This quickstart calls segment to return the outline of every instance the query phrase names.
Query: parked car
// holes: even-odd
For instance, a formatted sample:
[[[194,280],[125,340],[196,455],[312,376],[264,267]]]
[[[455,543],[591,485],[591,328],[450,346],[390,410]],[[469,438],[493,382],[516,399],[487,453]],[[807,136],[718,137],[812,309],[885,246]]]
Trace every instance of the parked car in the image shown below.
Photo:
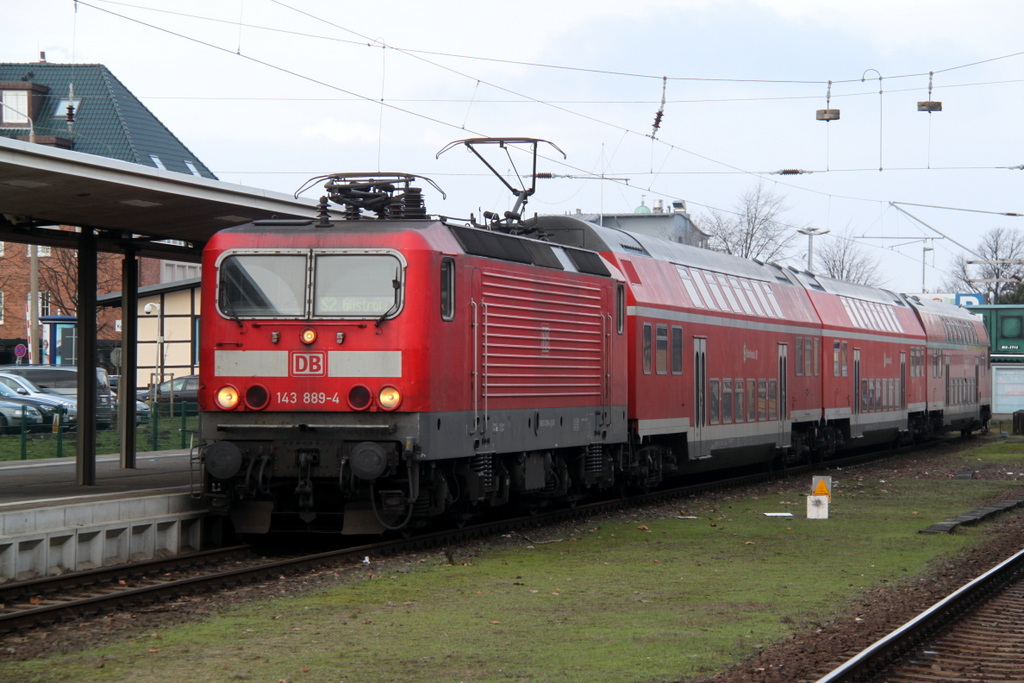
[[[41,431],[51,427],[59,404],[54,401],[43,399],[38,399],[22,395],[0,382],[0,400],[10,403],[27,406],[35,409],[42,415],[42,424],[39,426],[33,426],[31,431]]]
[[[145,402],[140,400],[136,400],[136,425],[148,423],[151,418],[151,407]],[[116,415],[119,410],[118,398],[116,392],[112,391],[110,395],[111,400],[112,409]]]
[[[36,408],[6,400],[0,400],[0,434],[15,434],[20,432],[23,414],[28,431],[38,431],[44,427],[43,418],[41,414]]]
[[[61,422],[72,428],[77,422],[77,400],[72,398],[52,393],[47,393],[27,379],[18,375],[13,375],[5,373],[0,373],[0,386],[5,386],[14,391],[19,395],[34,399],[42,400],[63,408],[64,412]]]
[[[137,399],[150,402],[160,409],[162,415],[169,411],[171,402],[175,403],[174,414],[180,414],[180,409],[177,404],[185,403],[188,414],[198,414],[198,397],[199,375],[187,375],[172,379],[138,392]]]
[[[55,394],[68,398],[77,398],[78,367],[69,366],[30,365],[0,365],[0,373],[17,375],[28,379],[45,393]],[[99,367],[95,369],[97,380],[96,424],[99,429],[109,428],[113,422],[114,416],[110,399],[110,390],[106,370]]]

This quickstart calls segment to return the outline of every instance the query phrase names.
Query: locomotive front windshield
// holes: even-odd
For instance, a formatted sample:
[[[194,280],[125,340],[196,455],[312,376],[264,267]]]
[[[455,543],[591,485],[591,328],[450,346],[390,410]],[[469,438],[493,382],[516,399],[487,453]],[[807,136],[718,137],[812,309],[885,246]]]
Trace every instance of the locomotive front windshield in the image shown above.
[[[381,318],[398,313],[401,302],[402,262],[391,254],[313,253],[296,254],[231,254],[220,263],[218,304],[222,313],[229,317],[272,317]]]
[[[401,265],[396,258],[386,255],[332,255],[316,255],[314,262],[314,315],[350,317],[368,316],[379,317],[398,307]]]

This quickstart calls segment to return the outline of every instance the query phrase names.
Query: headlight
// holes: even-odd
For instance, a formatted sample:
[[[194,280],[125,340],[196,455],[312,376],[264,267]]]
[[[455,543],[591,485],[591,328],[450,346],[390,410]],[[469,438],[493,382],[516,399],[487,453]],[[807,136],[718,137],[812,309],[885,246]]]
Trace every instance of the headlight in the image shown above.
[[[234,386],[227,385],[218,390],[216,397],[216,402],[219,407],[225,410],[231,410],[238,406],[240,398],[238,390]]]
[[[317,334],[314,328],[307,328],[302,331],[300,338],[303,343],[308,345],[316,342]]]
[[[381,389],[378,396],[378,400],[382,408],[386,410],[393,410],[399,406],[402,400],[402,393],[395,387],[388,386]]]

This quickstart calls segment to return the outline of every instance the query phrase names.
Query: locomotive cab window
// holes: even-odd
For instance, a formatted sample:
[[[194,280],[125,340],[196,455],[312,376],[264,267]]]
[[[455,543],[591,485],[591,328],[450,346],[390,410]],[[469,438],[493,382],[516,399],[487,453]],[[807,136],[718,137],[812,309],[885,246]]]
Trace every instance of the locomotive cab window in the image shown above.
[[[218,304],[221,312],[228,317],[263,317],[267,316],[304,317],[307,262],[306,254],[240,254],[228,256],[219,265]]]
[[[313,286],[313,315],[324,317],[359,318],[382,318],[396,315],[401,308],[403,264],[395,256],[387,254],[315,254]]]
[[[447,257],[442,259],[441,268],[440,295],[442,320],[449,321],[454,320],[455,308],[455,272],[454,259]]]

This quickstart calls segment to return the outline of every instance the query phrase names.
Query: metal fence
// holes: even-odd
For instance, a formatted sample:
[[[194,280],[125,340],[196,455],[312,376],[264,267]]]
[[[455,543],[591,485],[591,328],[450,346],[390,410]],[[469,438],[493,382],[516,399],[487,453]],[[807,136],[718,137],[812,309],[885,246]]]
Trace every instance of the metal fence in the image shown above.
[[[0,460],[19,460],[72,457],[76,454],[78,433],[74,425],[69,426],[61,421],[62,411],[58,411],[53,423],[40,426],[27,424],[26,420],[10,422],[7,426],[6,433],[0,435]],[[176,402],[170,406],[163,404],[154,407],[143,421],[137,424],[136,441],[136,452],[145,452],[191,448],[199,423],[198,404],[194,402]],[[121,448],[120,435],[116,423],[108,429],[98,430],[96,439],[98,454],[118,454]]]

